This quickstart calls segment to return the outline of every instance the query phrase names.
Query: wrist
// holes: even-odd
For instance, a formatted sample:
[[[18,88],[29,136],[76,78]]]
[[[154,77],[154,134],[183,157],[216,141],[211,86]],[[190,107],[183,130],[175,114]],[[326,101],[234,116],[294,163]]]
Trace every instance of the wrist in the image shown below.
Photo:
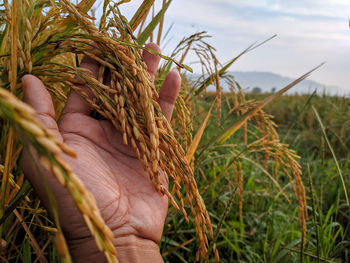
[[[153,241],[154,240],[145,239],[135,236],[130,237],[122,237],[116,241],[116,248],[119,262],[122,263],[126,262],[145,263],[160,263],[164,262],[161,256],[160,251],[158,244]]]
[[[160,263],[164,262],[161,256],[158,244],[152,240],[146,239],[141,238],[136,236],[126,236],[124,237],[116,238],[114,242],[115,248],[116,246],[117,256],[119,263],[127,263],[131,262],[136,263]],[[87,238],[68,242],[69,247],[73,262],[77,263],[82,262],[86,263],[93,262],[107,262],[107,261],[103,253],[99,251],[93,238]]]

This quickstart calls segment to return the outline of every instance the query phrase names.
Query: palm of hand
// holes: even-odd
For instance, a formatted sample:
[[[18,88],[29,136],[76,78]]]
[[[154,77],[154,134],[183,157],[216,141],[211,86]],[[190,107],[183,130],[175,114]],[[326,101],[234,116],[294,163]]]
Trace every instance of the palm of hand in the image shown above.
[[[40,80],[32,76],[25,76],[23,80],[24,100],[36,110],[39,121],[59,139],[63,141],[77,153],[77,159],[64,157],[95,198],[103,218],[114,234],[116,244],[119,238],[124,240],[120,243],[128,242],[127,237],[134,237],[149,240],[158,243],[161,237],[168,206],[167,198],[156,192],[147,174],[144,170],[140,162],[135,156],[132,148],[123,144],[121,133],[116,130],[108,120],[97,120],[89,116],[92,108],[74,91],[70,95],[58,125],[55,120],[54,109],[50,95]],[[83,242],[91,237],[82,217],[67,190],[58,184],[57,180],[46,171],[42,171],[45,179],[57,202],[60,222],[67,236],[69,241]],[[176,72],[170,72],[166,78],[160,92],[159,103],[165,116],[170,120],[176,98],[180,88],[180,75]],[[41,180],[28,155],[24,154],[22,165],[26,176],[32,183],[45,207],[50,211],[50,204]],[[146,52],[143,56],[151,76],[153,79],[158,67],[159,57]],[[98,63],[86,57],[81,66],[86,68],[96,75],[98,71]],[[147,47],[161,52],[155,44],[151,44]]]
[[[135,158],[133,149],[124,145],[122,141],[122,137],[120,132],[116,131],[109,121],[99,121],[90,117],[77,113],[73,113],[64,115],[60,122],[59,126],[64,142],[74,149],[78,157],[77,159],[70,159],[69,162],[73,169],[93,194],[98,204],[102,216],[105,220],[116,236],[135,235],[139,237],[153,240],[158,243],[161,236],[168,204],[167,198],[154,191],[153,186],[150,181],[147,172],[145,172],[139,160]],[[68,219],[67,225],[73,229],[68,229],[70,233],[78,232],[74,236],[74,238],[81,238],[81,230],[77,225],[82,222],[81,217],[79,213],[74,213],[76,217]],[[93,167],[90,163],[94,163]]]

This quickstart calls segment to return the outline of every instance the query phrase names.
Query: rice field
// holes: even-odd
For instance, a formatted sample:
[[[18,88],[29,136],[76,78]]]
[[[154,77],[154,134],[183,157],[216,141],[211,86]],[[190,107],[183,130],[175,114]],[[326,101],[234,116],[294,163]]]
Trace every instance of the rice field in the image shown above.
[[[201,32],[185,37],[167,57],[151,42],[162,45],[164,17],[171,1],[163,0],[160,10],[154,10],[154,0],[144,0],[131,18],[124,17],[119,8],[125,1],[103,1],[101,17],[95,18],[94,0],[71,1],[67,0],[4,0],[0,5],[0,162],[1,188],[0,211],[0,258],[2,262],[81,262],[93,250],[107,262],[122,262],[128,240],[123,227],[116,227],[122,219],[111,220],[117,208],[104,209],[106,204],[116,203],[103,198],[102,193],[116,193],[119,207],[122,199],[121,181],[141,187],[132,194],[144,193],[142,202],[152,196],[146,206],[157,220],[164,220],[164,228],[156,229],[158,236],[153,237],[139,206],[134,210],[138,234],[144,239],[150,236],[159,254],[158,261],[171,262],[348,262],[350,246],[349,211],[349,99],[314,95],[288,96],[282,95],[319,68],[312,69],[276,93],[257,95],[244,93],[239,83],[227,73],[228,68],[243,56],[271,39],[252,45],[225,64],[218,62],[215,49],[207,41],[207,32]],[[100,150],[102,144],[87,127],[100,127],[118,135],[118,149],[136,169],[121,169],[123,162],[109,152]],[[164,88],[171,82],[169,76],[177,76],[181,75],[181,84],[172,115],[164,110]],[[197,79],[190,78],[193,69],[184,63],[189,53],[195,54],[201,63],[202,75]],[[147,56],[161,59],[160,66],[152,71]],[[82,123],[83,129],[65,134],[61,129],[72,129],[74,123]],[[91,251],[77,249],[80,240],[88,240]],[[230,87],[231,92],[222,92],[221,85],[225,81]],[[216,92],[206,92],[208,85],[215,85]],[[140,201],[129,197],[130,206]],[[34,86],[41,90],[36,97]],[[111,178],[119,176],[116,184]],[[77,141],[75,136],[85,134]],[[78,110],[81,115],[73,119]],[[109,160],[115,161],[114,167]]]

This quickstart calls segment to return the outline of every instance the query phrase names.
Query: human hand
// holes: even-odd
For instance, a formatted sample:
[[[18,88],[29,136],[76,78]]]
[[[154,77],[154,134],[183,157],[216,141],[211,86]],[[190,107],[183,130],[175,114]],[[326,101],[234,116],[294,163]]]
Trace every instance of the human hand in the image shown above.
[[[114,241],[120,262],[163,262],[157,245],[161,238],[168,207],[168,199],[156,191],[142,165],[136,157],[132,148],[123,144],[122,134],[113,127],[109,120],[98,120],[89,116],[92,109],[76,92],[72,91],[69,97],[58,124],[55,120],[55,113],[51,97],[41,81],[32,75],[26,75],[23,80],[24,101],[33,107],[37,113],[37,119],[59,139],[72,148],[77,154],[77,158],[64,157],[75,172],[95,198],[103,218],[114,234]],[[74,203],[68,191],[47,171],[42,169],[44,177],[57,202],[60,223],[65,233],[74,262],[101,262],[105,260],[103,254],[99,252],[94,240],[84,222],[82,215]],[[161,89],[158,102],[166,118],[170,120],[181,83],[179,72],[170,72],[166,78]],[[50,211],[50,203],[43,184],[28,153],[24,152],[22,166],[26,176],[36,190],[44,206]],[[145,51],[143,57],[153,80],[156,74],[160,57]],[[89,69],[96,77],[98,73],[98,63],[90,58],[84,57],[80,67]],[[147,47],[160,53],[159,46],[149,43]]]

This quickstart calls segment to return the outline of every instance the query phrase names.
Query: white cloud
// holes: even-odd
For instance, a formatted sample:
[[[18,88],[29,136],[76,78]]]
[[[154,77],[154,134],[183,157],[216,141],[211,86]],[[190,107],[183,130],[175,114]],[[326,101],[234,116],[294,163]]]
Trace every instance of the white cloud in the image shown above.
[[[346,72],[350,67],[350,30],[348,26],[348,16],[350,16],[350,0],[217,0],[177,0],[172,2],[166,16],[166,29],[173,21],[175,24],[170,35],[172,39],[165,52],[169,52],[180,39],[195,32],[206,30],[214,36],[210,41],[218,50],[218,56],[224,62],[233,57],[253,42],[263,40],[274,34],[278,34],[278,37],[252,53],[241,58],[235,66],[234,70],[252,70],[271,71],[292,77],[304,72],[321,62],[326,60],[328,63],[318,72],[312,75],[316,80],[329,84],[336,84],[343,88],[349,87],[350,77]],[[129,17],[134,13],[142,1],[135,0],[123,6],[121,11]],[[158,8],[162,1],[158,0]]]
[[[343,57],[350,57],[350,32],[347,19],[350,14],[350,4],[340,1],[322,0],[294,1],[288,0],[263,0],[259,1],[245,0],[238,0],[234,1],[224,0],[209,1],[205,0],[198,5],[198,1],[188,0],[178,0],[171,12],[171,18],[183,24],[194,24],[196,30],[207,29],[214,35],[213,43],[218,49],[219,56],[225,61],[256,40],[262,40],[276,33],[278,34],[278,38],[243,58],[235,65],[235,69],[250,70],[270,70],[285,75],[296,76],[323,61],[328,61],[321,74],[314,74],[317,79],[327,84],[334,84],[347,88],[350,79],[343,69],[350,67],[350,60],[344,60]]]

